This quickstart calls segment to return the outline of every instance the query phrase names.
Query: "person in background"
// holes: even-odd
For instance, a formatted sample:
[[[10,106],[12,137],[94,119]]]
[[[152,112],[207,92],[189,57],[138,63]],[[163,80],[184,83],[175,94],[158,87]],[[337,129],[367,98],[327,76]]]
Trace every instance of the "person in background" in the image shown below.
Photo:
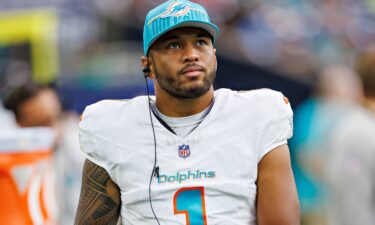
[[[352,109],[350,113],[346,115],[331,133],[329,157],[327,157],[326,168],[326,174],[332,199],[329,209],[331,217],[330,222],[331,225],[375,225],[375,117],[375,48],[372,49],[359,55],[356,62],[356,69],[362,84],[364,91],[364,99],[359,107]]]
[[[330,133],[343,117],[350,111],[349,109],[358,103],[362,97],[362,91],[361,84],[355,72],[352,68],[342,65],[329,65],[322,69],[317,78],[315,95],[301,104],[295,111],[294,124],[295,133],[290,143],[293,169],[296,179],[297,187],[301,204],[302,216],[301,221],[303,225],[325,225],[328,223],[327,218],[327,209],[330,199],[327,190],[327,186],[324,171],[327,155],[329,151],[328,145]]]
[[[15,88],[4,101],[4,107],[13,112],[16,122],[20,128],[37,127],[49,127],[53,129],[56,135],[52,166],[54,173],[56,184],[56,189],[59,211],[59,224],[72,224],[74,220],[74,214],[76,210],[79,196],[81,175],[80,171],[83,165],[84,159],[83,155],[79,149],[79,145],[77,124],[79,123],[79,117],[74,113],[62,110],[62,106],[59,98],[55,90],[51,87],[47,85],[41,85],[33,83],[28,83]]]
[[[16,88],[12,91],[4,102],[5,108],[9,109],[14,113],[17,124],[21,127],[28,127],[45,126],[54,127],[58,125],[59,118],[61,114],[61,105],[57,95],[54,90],[47,86],[45,86],[29,83]]]

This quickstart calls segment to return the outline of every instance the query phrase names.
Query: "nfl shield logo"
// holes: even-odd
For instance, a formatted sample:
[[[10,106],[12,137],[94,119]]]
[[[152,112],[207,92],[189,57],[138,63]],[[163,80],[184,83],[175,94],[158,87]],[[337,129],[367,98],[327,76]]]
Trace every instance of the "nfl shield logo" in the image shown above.
[[[190,150],[189,145],[180,145],[178,151],[179,149],[179,156],[183,158],[186,158],[190,156]]]

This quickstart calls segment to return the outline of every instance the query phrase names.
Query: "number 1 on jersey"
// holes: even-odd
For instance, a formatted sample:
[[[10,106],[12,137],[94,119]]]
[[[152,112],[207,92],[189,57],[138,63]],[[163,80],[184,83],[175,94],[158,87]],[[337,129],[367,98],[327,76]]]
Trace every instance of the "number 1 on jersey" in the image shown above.
[[[185,214],[186,220],[186,225],[207,225],[206,213],[205,209],[204,188],[202,187],[189,187],[180,189],[175,193],[174,198],[174,214]]]

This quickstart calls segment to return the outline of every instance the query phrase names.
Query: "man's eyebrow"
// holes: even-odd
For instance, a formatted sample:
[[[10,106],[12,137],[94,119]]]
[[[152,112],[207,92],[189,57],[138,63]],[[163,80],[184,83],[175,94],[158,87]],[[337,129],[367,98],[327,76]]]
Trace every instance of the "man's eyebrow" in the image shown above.
[[[212,38],[210,34],[206,33],[201,33],[196,36],[199,38],[210,38],[211,39]]]
[[[162,42],[167,42],[171,40],[176,40],[180,38],[180,36],[171,34],[172,35],[167,35],[163,37],[162,36],[159,40]],[[211,35],[205,32],[204,32],[197,34],[196,37],[199,38],[207,38],[212,39]]]
[[[178,36],[176,35],[169,35],[171,36],[166,36],[159,39],[163,42],[166,42],[170,40],[178,39]]]

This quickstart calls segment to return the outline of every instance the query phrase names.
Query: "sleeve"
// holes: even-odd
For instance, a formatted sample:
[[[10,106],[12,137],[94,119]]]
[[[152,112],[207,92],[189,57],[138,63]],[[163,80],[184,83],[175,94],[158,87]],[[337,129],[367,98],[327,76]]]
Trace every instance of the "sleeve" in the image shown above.
[[[110,172],[119,156],[116,144],[107,139],[103,134],[108,133],[108,128],[105,127],[108,122],[104,120],[111,117],[107,115],[99,108],[104,107],[100,104],[96,103],[96,104],[88,106],[84,111],[81,117],[81,120],[79,124],[79,138],[80,146],[81,150],[89,160],[103,168],[111,175]]]
[[[293,112],[289,100],[280,92],[273,91],[271,90],[267,90],[264,97],[262,97],[262,107],[261,111],[262,115],[262,127],[260,139],[260,144],[258,152],[258,163],[269,152],[275,148],[284,144],[287,144],[287,140],[292,137],[293,133]]]

